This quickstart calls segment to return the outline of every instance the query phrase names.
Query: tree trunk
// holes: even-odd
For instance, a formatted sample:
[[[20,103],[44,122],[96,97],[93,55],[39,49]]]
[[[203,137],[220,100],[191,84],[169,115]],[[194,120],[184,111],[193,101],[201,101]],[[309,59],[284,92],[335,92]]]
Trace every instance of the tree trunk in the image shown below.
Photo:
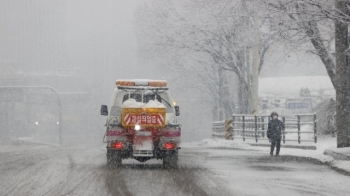
[[[240,78],[239,91],[239,110],[240,114],[248,114],[248,113],[250,109],[250,94],[248,89],[249,89],[248,85],[244,82],[242,78]]]
[[[238,114],[243,114],[243,104],[244,106],[243,97],[243,85],[241,81],[239,79],[238,90],[238,111],[234,111]]]
[[[224,120],[223,114],[224,106],[224,99],[225,95],[223,89],[224,79],[225,75],[224,77],[224,71],[221,65],[219,63],[218,68],[219,90],[219,106],[218,108],[219,112],[219,116],[220,120]]]
[[[259,28],[260,24],[260,20],[256,14],[254,17],[254,23],[252,27],[253,29],[254,34],[253,41],[254,39],[254,44],[252,48],[253,50],[252,74],[251,77],[251,100],[252,98],[251,107],[251,111],[253,114],[257,114],[259,109],[258,106],[258,99],[259,101],[258,94],[259,69],[260,61],[260,50],[261,42]]]
[[[336,124],[338,137],[337,138],[337,148],[350,147],[349,140],[349,128],[350,125],[349,120],[349,112],[348,107],[349,103],[348,80],[349,66],[348,61],[348,57],[345,53],[349,46],[348,41],[348,25],[339,21],[335,21],[335,37],[336,59],[336,87],[335,85],[336,93]],[[347,1],[341,0],[336,0],[336,8],[342,12],[348,14],[347,7]]]

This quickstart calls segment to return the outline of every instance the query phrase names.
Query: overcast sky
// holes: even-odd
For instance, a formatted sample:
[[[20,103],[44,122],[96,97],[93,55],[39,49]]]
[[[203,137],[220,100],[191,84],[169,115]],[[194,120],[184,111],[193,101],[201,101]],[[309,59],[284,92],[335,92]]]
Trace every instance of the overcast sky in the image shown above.
[[[117,79],[143,78],[171,80],[174,76],[170,73],[165,74],[155,66],[145,64],[138,57],[137,41],[134,30],[134,16],[137,6],[142,5],[144,1],[130,0],[4,0],[0,0],[0,68],[11,63],[16,71],[20,70],[27,74],[64,74],[74,74],[77,79],[53,79],[49,82],[61,92],[91,92],[97,96],[95,105],[108,104]],[[324,67],[316,57],[292,51],[286,51],[282,48],[275,48],[268,55],[260,77],[304,75],[325,75]],[[204,128],[210,125],[211,117],[206,114],[210,112],[211,107],[206,103],[198,101],[198,97],[204,98],[201,94],[195,93],[195,88],[185,94],[186,88],[170,83],[175,99],[182,100],[182,116],[186,131],[197,132],[198,138],[206,138],[210,132],[202,133]],[[184,121],[190,118],[198,120],[198,122],[190,121]]]

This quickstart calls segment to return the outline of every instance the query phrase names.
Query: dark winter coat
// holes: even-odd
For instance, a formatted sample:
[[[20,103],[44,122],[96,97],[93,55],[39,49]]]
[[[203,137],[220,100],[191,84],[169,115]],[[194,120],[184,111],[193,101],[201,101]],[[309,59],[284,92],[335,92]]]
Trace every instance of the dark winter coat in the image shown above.
[[[284,125],[280,120],[276,119],[275,120],[271,120],[268,124],[267,135],[268,138],[274,140],[281,140],[282,130],[284,130],[285,126]]]

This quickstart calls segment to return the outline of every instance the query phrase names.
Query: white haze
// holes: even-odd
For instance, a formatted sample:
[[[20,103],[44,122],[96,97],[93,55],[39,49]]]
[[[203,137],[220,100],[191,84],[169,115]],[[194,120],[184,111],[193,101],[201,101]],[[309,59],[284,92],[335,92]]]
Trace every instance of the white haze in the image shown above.
[[[52,86],[60,92],[68,94],[77,93],[86,93],[88,108],[77,105],[64,106],[64,112],[68,110],[79,110],[81,114],[80,119],[80,124],[70,128],[63,126],[64,140],[73,142],[78,138],[83,138],[90,134],[93,142],[99,142],[103,140],[105,117],[99,115],[100,104],[108,104],[114,89],[116,79],[147,78],[168,80],[174,98],[181,107],[181,115],[179,120],[183,125],[183,141],[189,141],[198,140],[210,137],[211,114],[210,103],[203,102],[201,95],[190,89],[176,84],[174,76],[167,71],[151,65],[146,65],[138,59],[137,42],[134,30],[134,16],[137,6],[141,5],[141,1],[119,0],[53,0],[49,1],[43,0],[1,0],[0,5],[0,61],[1,69],[10,70],[7,74],[14,74],[20,78],[13,81],[2,79],[0,85],[41,86]]]

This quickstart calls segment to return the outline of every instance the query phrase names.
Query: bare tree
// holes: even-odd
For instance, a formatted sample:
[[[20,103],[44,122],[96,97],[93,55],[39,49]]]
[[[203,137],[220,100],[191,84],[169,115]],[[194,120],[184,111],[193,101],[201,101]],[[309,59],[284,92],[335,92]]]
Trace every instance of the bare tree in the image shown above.
[[[220,1],[202,0],[194,0],[190,1],[184,0],[167,0],[163,1],[155,0],[150,3],[140,8],[137,12],[137,24],[139,35],[139,41],[143,55],[149,57],[157,58],[171,66],[175,58],[185,68],[187,63],[197,61],[191,69],[197,70],[198,77],[211,82],[210,86],[214,87],[219,90],[217,92],[218,97],[214,96],[214,99],[218,98],[219,106],[226,109],[228,115],[233,112],[234,106],[231,100],[227,99],[228,91],[226,87],[228,84],[225,72],[233,72],[237,76],[239,89],[238,102],[240,110],[234,112],[251,113],[252,92],[251,55],[249,51],[255,46],[253,42],[251,31],[252,27],[252,19],[256,10],[251,8],[251,4],[243,5],[241,1],[224,0]],[[258,46],[258,51],[262,56],[265,55],[269,45],[264,43]],[[216,71],[206,76],[202,74],[204,70]],[[259,59],[258,65],[262,66],[264,59],[263,57]],[[203,55],[208,63],[202,63]]]
[[[338,135],[338,147],[346,147],[350,145],[349,138],[350,128],[350,115],[349,110],[350,106],[349,95],[349,75],[350,71],[347,54],[348,48],[348,27],[350,15],[349,14],[349,0],[337,0],[333,1],[321,0],[303,0],[297,1],[289,0],[265,1],[267,12],[266,19],[269,23],[272,30],[270,32],[271,36],[276,37],[282,41],[295,46],[306,43],[311,43],[314,49],[314,53],[320,58],[324,65],[336,91],[337,97],[337,112],[336,123]],[[332,54],[332,46],[335,42],[335,56],[336,62],[334,62]]]

